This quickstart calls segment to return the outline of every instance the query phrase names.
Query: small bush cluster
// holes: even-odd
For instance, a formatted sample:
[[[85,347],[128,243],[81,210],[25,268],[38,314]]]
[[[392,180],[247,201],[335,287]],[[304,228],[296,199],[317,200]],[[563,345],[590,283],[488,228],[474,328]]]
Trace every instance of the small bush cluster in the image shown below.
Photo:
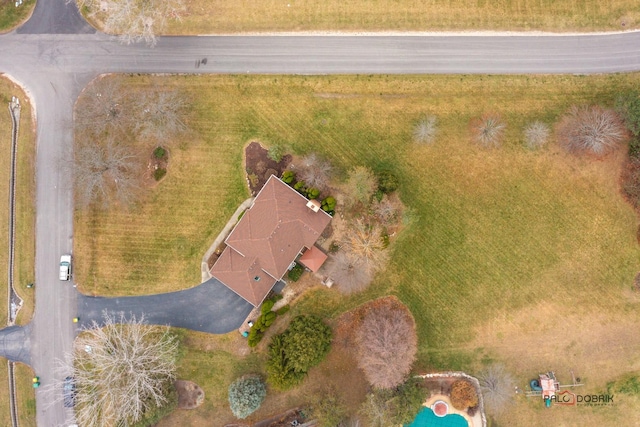
[[[450,397],[452,405],[457,409],[461,411],[465,410],[468,408],[477,406],[479,402],[477,393],[475,387],[469,381],[461,379],[454,382],[451,389]]]
[[[413,132],[413,137],[415,142],[429,144],[434,142],[437,132],[437,121],[436,117],[431,115],[423,118],[415,125]]]
[[[290,185],[295,181],[296,176],[294,172],[289,170],[285,171],[284,170],[282,177],[282,181],[287,184]]]
[[[246,418],[260,407],[266,396],[266,386],[260,377],[254,376],[240,378],[230,385],[228,391],[228,398],[231,410],[236,417],[242,419]]]
[[[272,311],[272,309],[276,301],[282,298],[281,294],[275,297],[264,301],[261,307],[261,313],[254,323],[249,332],[248,339],[248,344],[250,347],[254,347],[258,345],[267,329],[271,326],[280,313],[281,309],[276,312]],[[282,314],[286,313],[285,310]]]
[[[155,181],[159,181],[166,175],[167,171],[165,168],[158,168],[154,170],[153,176]]]
[[[500,146],[505,133],[506,125],[502,120],[499,115],[493,114],[486,114],[472,122],[472,137],[473,141],[486,148],[494,148]]]
[[[166,149],[161,146],[159,146],[155,148],[153,152],[153,156],[157,159],[164,159],[167,153]]]
[[[281,180],[290,186],[300,194],[311,200],[318,199],[322,192],[316,187],[308,186],[304,180],[296,180],[296,176],[295,172],[288,170],[283,173]],[[332,216],[335,210],[336,202],[335,198],[328,196],[321,201],[321,208]]]
[[[295,282],[298,281],[304,272],[304,268],[301,264],[296,263],[292,270],[291,269],[288,273],[288,277],[291,281]]]
[[[281,161],[283,156],[284,156],[285,149],[282,145],[277,144],[270,147],[269,147],[267,155],[268,158],[276,162],[280,162]]]

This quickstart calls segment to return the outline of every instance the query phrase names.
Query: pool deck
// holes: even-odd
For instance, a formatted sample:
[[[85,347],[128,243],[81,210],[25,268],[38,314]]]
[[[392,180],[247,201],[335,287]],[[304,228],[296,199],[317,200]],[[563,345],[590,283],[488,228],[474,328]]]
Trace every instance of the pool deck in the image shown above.
[[[437,394],[430,397],[423,405],[430,408],[436,401],[440,400],[446,402],[449,408],[449,414],[456,414],[462,416],[467,422],[470,427],[482,427],[483,425],[481,416],[480,411],[476,412],[476,413],[473,417],[469,417],[467,413],[463,411],[459,411],[454,408],[449,397],[445,395],[441,394]]]

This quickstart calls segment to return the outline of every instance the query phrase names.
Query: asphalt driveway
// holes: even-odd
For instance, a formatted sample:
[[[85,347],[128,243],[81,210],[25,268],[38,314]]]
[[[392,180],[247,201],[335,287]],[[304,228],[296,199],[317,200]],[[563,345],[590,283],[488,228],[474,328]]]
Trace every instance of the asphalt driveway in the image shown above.
[[[19,326],[15,325],[0,330],[0,356],[13,361],[21,362],[26,364],[30,364],[30,325],[24,326]]]
[[[150,324],[167,325],[216,334],[223,334],[238,328],[246,318],[253,308],[250,304],[232,291],[214,277],[200,285],[183,291],[145,296],[125,297],[94,297],[82,295],[78,296],[78,314],[80,318],[79,325],[83,328],[90,328],[95,320],[100,325],[103,321],[103,313],[118,314],[122,313],[127,317],[134,315],[138,318],[144,314],[145,321]]]

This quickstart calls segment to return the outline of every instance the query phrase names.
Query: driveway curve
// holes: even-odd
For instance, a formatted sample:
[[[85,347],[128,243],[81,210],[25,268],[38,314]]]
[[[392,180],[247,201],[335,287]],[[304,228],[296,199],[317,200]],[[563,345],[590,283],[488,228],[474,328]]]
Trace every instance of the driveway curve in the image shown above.
[[[27,364],[31,364],[30,349],[30,341],[31,325],[19,326],[15,325],[0,330],[0,356],[12,361],[21,362]]]
[[[80,319],[79,324],[82,328],[91,328],[95,322],[102,325],[104,312],[111,314],[123,313],[126,318],[134,315],[139,319],[143,314],[146,322],[150,324],[165,325],[216,334],[223,334],[238,328],[250,313],[253,307],[247,302],[215,278],[212,278],[202,284],[190,289],[175,292],[145,296],[123,297],[95,297],[78,294],[78,315]]]
[[[20,34],[87,34],[94,33],[97,31],[86,22],[79,12],[75,1],[59,0],[37,0],[37,2],[32,15],[27,22],[15,31]]]

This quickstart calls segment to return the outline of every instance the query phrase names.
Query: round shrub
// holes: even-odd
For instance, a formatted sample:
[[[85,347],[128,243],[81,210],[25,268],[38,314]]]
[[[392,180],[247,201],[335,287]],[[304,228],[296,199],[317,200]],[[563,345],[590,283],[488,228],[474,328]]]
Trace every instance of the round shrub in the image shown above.
[[[228,392],[228,396],[230,407],[233,413],[237,418],[244,419],[259,408],[266,396],[266,387],[263,381],[259,377],[253,376],[248,377],[243,377],[237,380],[229,386]]]
[[[295,173],[292,171],[288,170],[284,172],[282,176],[282,181],[287,184],[292,184],[295,179]]]
[[[470,407],[474,407],[478,405],[478,396],[475,388],[468,380],[458,380],[453,383],[451,390],[450,397],[452,405],[457,409],[461,411],[465,410]]]
[[[167,171],[166,169],[162,168],[158,168],[156,169],[155,169],[153,174],[155,181],[159,181],[166,175]]]
[[[159,146],[155,148],[153,152],[153,156],[157,159],[162,159],[165,157],[166,153],[166,149],[160,146]]]
[[[302,275],[304,271],[304,269],[301,265],[296,263],[296,264],[293,269],[288,272],[288,277],[291,281],[295,282],[299,280]]]
[[[378,188],[382,193],[387,194],[394,192],[398,187],[399,184],[398,179],[391,171],[387,170],[383,170],[377,174],[378,184]]]
[[[263,314],[267,313],[271,311],[275,303],[273,300],[269,299],[268,299],[264,301],[261,308],[261,314]]]

